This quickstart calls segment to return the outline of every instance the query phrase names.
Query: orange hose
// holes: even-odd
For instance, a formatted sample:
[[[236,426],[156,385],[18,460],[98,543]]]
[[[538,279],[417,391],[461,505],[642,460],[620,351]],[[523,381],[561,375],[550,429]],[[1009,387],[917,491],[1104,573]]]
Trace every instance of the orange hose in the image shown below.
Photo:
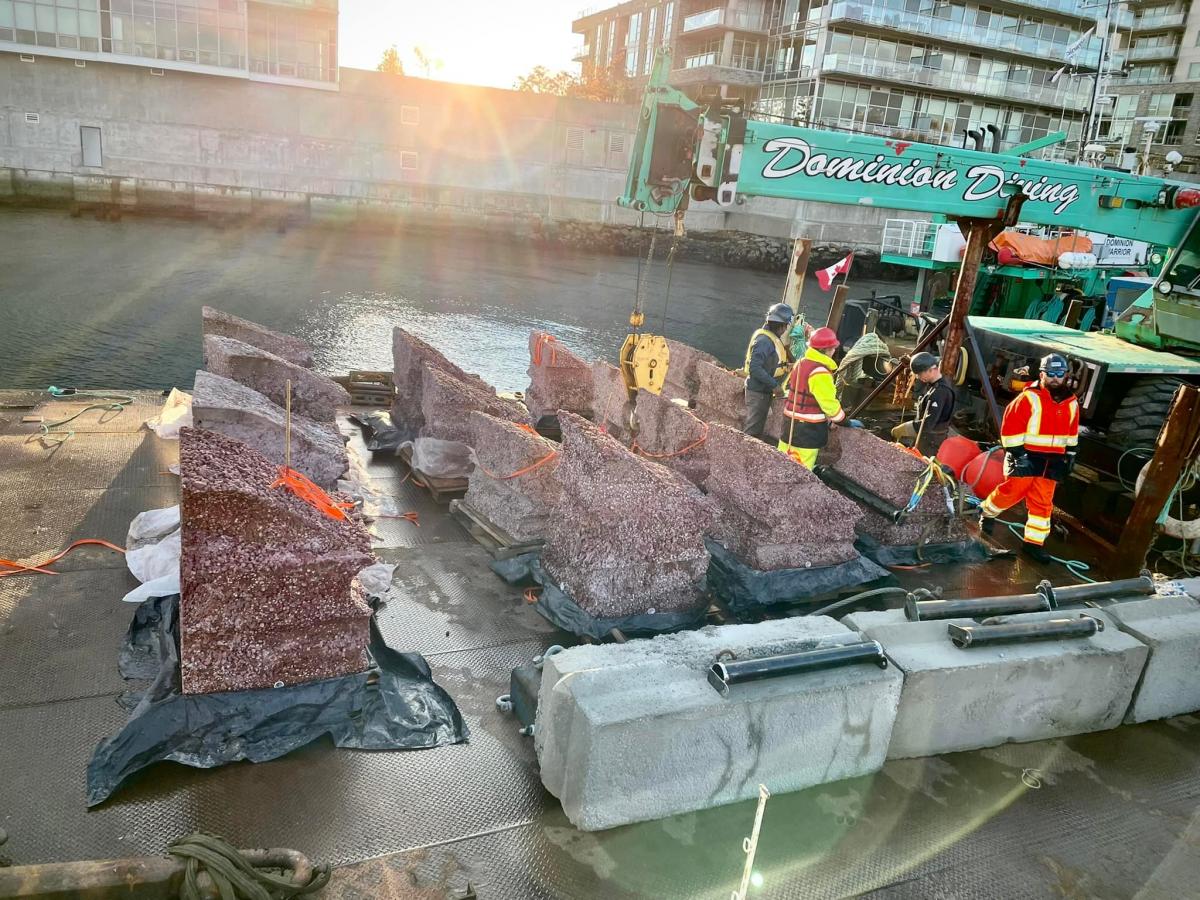
[[[527,604],[534,604],[538,602],[540,592],[542,588],[534,587],[524,589],[523,596]]]
[[[124,548],[101,539],[80,539],[70,544],[63,550],[37,565],[31,565],[5,559],[0,559],[0,566],[7,567],[13,571],[0,571],[0,578],[15,575],[30,573],[37,573],[53,575],[62,574],[44,567],[50,565],[62,559],[77,547],[85,545],[95,545],[102,546],[123,554],[126,552]]]
[[[416,527],[420,527],[418,512],[415,511],[397,515],[381,515],[375,518],[388,519],[396,519],[408,521]]]
[[[542,351],[544,346],[549,346],[550,350],[550,366],[555,365],[556,359],[555,345],[556,341],[556,337],[542,332],[534,343],[531,354],[534,365],[540,366],[543,358]]]
[[[536,469],[542,465],[559,456],[559,450],[552,450],[551,452],[530,464],[508,475],[500,475],[492,472],[477,461],[475,463],[479,470],[489,477],[495,480],[509,480],[520,476]]]

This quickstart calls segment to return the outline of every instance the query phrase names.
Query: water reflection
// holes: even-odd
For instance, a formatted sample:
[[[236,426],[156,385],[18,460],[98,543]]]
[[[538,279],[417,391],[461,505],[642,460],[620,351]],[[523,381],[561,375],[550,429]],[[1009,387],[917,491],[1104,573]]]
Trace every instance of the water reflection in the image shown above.
[[[525,388],[528,338],[531,328],[547,329],[583,357],[615,360],[634,298],[639,268],[637,259],[590,255],[448,235],[415,236],[304,228],[282,234],[256,228],[218,229],[198,223],[130,219],[114,224],[41,211],[0,211],[0,293],[4,326],[0,330],[0,388],[43,388],[50,384],[134,389],[190,385],[201,363],[199,307],[208,304],[300,336],[312,343],[320,370],[391,369],[391,329],[395,324],[409,329],[504,390]],[[782,290],[783,276],[688,262],[676,263],[668,303],[662,262],[645,277],[643,293],[648,326],[713,353],[728,364],[739,365],[747,336]],[[803,303],[811,312],[827,309],[829,296],[810,283]],[[892,285],[854,281],[851,296]]]

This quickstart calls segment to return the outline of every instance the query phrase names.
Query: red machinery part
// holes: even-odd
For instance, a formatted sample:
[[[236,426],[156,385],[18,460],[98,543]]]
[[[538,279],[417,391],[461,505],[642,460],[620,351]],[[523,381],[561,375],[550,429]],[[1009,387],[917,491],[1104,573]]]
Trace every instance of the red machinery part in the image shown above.
[[[1200,190],[1183,188],[1176,191],[1174,201],[1174,207],[1178,209],[1195,207],[1200,206]]]

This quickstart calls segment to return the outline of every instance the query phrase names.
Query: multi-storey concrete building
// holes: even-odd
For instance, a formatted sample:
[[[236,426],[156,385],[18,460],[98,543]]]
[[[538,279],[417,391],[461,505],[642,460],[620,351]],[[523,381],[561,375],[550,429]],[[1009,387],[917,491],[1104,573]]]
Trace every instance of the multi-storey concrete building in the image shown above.
[[[719,95],[731,99],[756,99],[765,69],[768,32],[767,26],[771,0],[629,0],[613,7],[584,10],[573,24],[573,30],[585,37],[576,57],[586,72],[606,69],[628,78],[636,89],[650,73],[655,48],[665,45],[672,49],[674,68],[671,81],[694,95]]]
[[[1012,146],[1061,130],[1079,147],[1102,59],[1110,66],[1121,64],[1116,43],[1095,33],[1096,0],[774,0],[770,23],[769,59],[759,105],[761,112],[825,127],[873,132],[937,143],[962,143],[966,129],[996,128],[1002,144]],[[1133,20],[1127,12],[1114,11],[1126,24]]]
[[[1175,166],[1174,174],[1186,178],[1200,175],[1200,110],[1194,101],[1200,94],[1200,3],[1187,0],[1144,0],[1132,5],[1134,16],[1128,35],[1128,65],[1122,78],[1111,78],[1098,106],[1103,114],[1098,124],[1098,138],[1109,147],[1130,146],[1147,159],[1151,172],[1163,171],[1169,154],[1176,151],[1183,160]]]
[[[337,42],[337,0],[0,0],[0,52],[18,53],[24,61],[35,62],[38,57],[68,57],[84,68],[91,61],[148,67],[154,75],[172,70],[335,89],[338,81]]]

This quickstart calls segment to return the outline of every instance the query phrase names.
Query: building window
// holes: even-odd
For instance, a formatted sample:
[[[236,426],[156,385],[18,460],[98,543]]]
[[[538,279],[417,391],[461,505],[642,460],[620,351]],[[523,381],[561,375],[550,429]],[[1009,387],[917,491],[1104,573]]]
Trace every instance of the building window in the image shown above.
[[[626,52],[625,71],[628,76],[636,76],[638,72],[638,57],[640,46],[642,13],[638,12],[630,15],[626,40]]]
[[[403,170],[416,170],[418,162],[418,156],[417,152],[411,151],[400,151],[400,168]]]
[[[1200,79],[1200,63],[1190,63],[1188,71],[1188,80],[1195,80]]]
[[[606,66],[611,66],[615,48],[615,41],[617,26],[617,22],[615,19],[609,22],[608,29],[607,53],[605,63]]]
[[[420,112],[419,107],[401,105],[401,124],[408,126],[416,126],[420,124]]]
[[[666,3],[664,8],[662,37],[661,44],[665,46],[669,46],[671,41],[673,25],[675,1],[671,0]]]
[[[103,167],[102,151],[101,128],[92,126],[80,126],[81,146],[81,164],[86,167]]]
[[[648,74],[652,67],[654,58],[655,36],[659,9],[657,6],[650,9],[648,15],[646,31],[645,48],[643,55],[642,74]]]
[[[583,128],[574,128],[568,127],[566,134],[566,146],[569,151],[583,151],[585,135]]]
[[[1175,95],[1172,93],[1160,93],[1151,95],[1147,111],[1147,116],[1155,116],[1164,117],[1169,116],[1174,105]]]

